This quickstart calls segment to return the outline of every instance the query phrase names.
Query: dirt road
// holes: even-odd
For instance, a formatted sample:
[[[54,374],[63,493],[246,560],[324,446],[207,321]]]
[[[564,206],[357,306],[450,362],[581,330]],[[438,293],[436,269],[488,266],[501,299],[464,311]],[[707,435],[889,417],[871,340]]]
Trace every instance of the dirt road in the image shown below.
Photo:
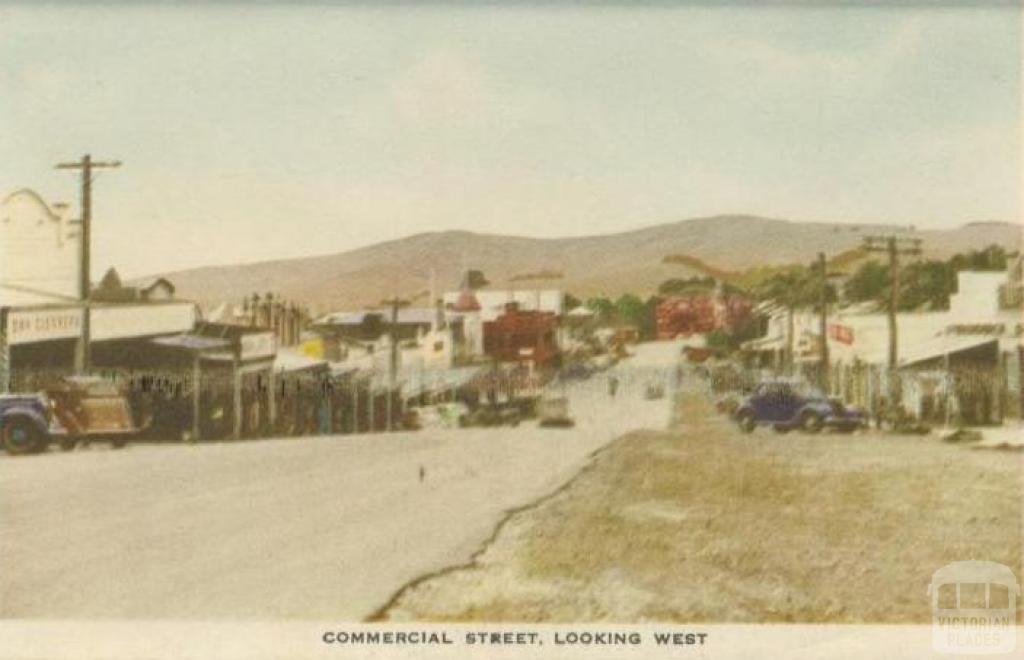
[[[951,561],[985,559],[1005,564],[1021,575],[1021,454],[1013,452],[972,450],[930,438],[883,435],[777,434],[765,429],[745,436],[731,422],[713,412],[707,397],[694,392],[683,396],[680,425],[667,432],[636,432],[608,446],[567,488],[533,508],[507,518],[492,544],[469,566],[421,582],[405,591],[383,617],[390,620],[572,622],[928,622],[932,613],[926,591],[932,572]]]
[[[547,494],[574,476],[590,453],[632,428],[665,428],[669,411],[667,400],[645,401],[631,382],[612,400],[599,378],[569,391],[576,428],[541,430],[530,424],[494,430],[444,430],[196,445],[132,446],[119,452],[100,447],[71,453],[0,459],[0,617],[233,619],[300,618],[359,620],[374,612],[401,586],[422,574],[466,561],[492,532],[505,511]],[[640,351],[648,362],[658,363],[679,354],[667,344]]]

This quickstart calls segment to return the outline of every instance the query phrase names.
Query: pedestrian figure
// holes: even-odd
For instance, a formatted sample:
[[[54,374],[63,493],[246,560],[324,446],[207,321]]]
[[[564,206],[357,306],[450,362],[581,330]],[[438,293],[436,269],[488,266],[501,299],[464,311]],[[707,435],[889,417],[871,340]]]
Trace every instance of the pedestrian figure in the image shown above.
[[[615,375],[610,375],[608,381],[608,392],[610,397],[615,398],[618,387],[618,379]]]
[[[419,480],[422,484],[425,478],[425,470],[424,466],[421,465],[419,468]]]

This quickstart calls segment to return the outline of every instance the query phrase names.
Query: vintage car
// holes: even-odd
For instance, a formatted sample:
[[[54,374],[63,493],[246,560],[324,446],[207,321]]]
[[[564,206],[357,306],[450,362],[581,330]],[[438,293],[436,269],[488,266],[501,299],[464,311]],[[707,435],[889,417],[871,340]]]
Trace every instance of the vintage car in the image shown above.
[[[490,405],[484,405],[459,416],[458,421],[458,426],[463,428],[476,426],[487,427],[508,425],[513,427],[518,426],[522,418],[518,409],[510,406]]]
[[[781,433],[797,428],[814,434],[825,428],[848,433],[867,426],[868,419],[863,411],[845,407],[839,400],[829,398],[816,389],[795,381],[777,380],[764,382],[757,386],[753,393],[743,401],[733,414],[741,430],[746,433],[752,432],[757,426],[770,426]]]
[[[115,447],[121,447],[139,431],[133,419],[129,403],[113,384],[98,378],[76,377],[64,379],[36,394],[16,394],[0,396],[0,443],[9,454],[16,455],[42,452],[54,441],[64,450],[73,449],[79,442],[108,441]]]
[[[574,426],[574,421],[569,415],[569,401],[567,397],[562,396],[560,397],[546,397],[539,400],[537,407],[537,412],[539,419],[539,426],[543,427],[570,428]]]

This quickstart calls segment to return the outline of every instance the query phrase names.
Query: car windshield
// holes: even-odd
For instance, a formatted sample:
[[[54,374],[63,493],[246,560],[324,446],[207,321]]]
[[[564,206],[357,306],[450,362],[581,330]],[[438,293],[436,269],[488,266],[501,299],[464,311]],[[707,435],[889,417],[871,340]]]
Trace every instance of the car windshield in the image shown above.
[[[827,398],[818,387],[806,382],[798,381],[774,381],[762,383],[760,390],[761,394],[772,395],[792,394],[803,398]]]
[[[75,390],[88,397],[104,398],[107,397],[115,397],[119,395],[118,389],[114,384],[100,379],[90,378],[66,378],[65,385],[70,389]]]
[[[801,383],[794,386],[794,391],[803,398],[827,398],[825,394],[816,386],[811,385],[807,383]]]

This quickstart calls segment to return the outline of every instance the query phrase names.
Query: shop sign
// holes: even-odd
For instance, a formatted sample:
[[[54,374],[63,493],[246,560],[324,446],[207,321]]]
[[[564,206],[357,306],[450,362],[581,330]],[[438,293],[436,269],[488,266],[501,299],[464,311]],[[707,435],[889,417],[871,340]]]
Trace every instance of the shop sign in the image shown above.
[[[254,359],[272,357],[276,354],[276,344],[274,332],[267,332],[263,333],[247,333],[240,336],[240,359],[244,361]]]
[[[7,317],[7,344],[12,345],[60,339],[76,338],[81,335],[83,310],[79,308],[60,308],[56,309],[9,310]]]
[[[843,344],[852,345],[854,342],[854,332],[852,327],[838,324],[830,324],[828,327],[828,336],[835,341]]]

